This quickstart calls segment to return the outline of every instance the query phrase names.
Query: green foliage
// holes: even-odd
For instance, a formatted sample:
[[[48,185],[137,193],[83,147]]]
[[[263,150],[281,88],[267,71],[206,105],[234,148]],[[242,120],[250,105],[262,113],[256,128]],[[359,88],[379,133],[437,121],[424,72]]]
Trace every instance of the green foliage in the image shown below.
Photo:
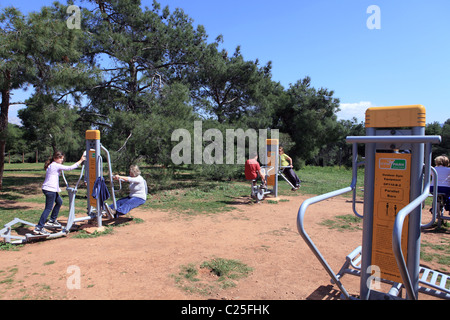
[[[235,280],[247,277],[254,269],[237,260],[220,258],[214,258],[208,261],[205,261],[198,266],[194,263],[180,266],[180,272],[176,275],[170,275],[174,279],[178,287],[190,293],[205,295],[209,295],[220,289],[225,289],[237,286]],[[200,269],[206,270],[211,276],[201,274]]]
[[[225,50],[219,51],[217,43],[208,46],[201,58],[198,72],[191,75],[190,82],[193,87],[193,92],[194,102],[198,108],[214,119],[219,123],[227,123],[238,124],[244,120],[248,120],[256,115],[260,119],[264,119],[264,116],[269,116],[265,111],[269,106],[263,103],[263,93],[270,94],[273,89],[270,85],[273,85],[268,81],[270,74],[270,64],[263,68],[258,68],[258,62],[245,61],[238,47],[233,55],[230,58]]]
[[[80,147],[84,144],[80,129],[77,125],[78,115],[70,102],[79,103],[84,88],[91,86],[95,83],[97,75],[96,67],[83,62],[85,45],[84,36],[88,35],[80,30],[68,28],[66,22],[66,6],[55,3],[50,7],[42,7],[40,11],[23,16],[18,10],[11,8],[4,9],[0,16],[2,43],[6,44],[0,50],[0,68],[4,77],[0,77],[0,88],[2,92],[2,106],[11,103],[10,90],[33,87],[33,91],[30,98],[24,102],[28,107],[18,113],[26,129],[24,137],[29,148],[37,148],[44,151],[49,145],[54,151],[58,149],[64,150],[70,159],[75,152],[80,157]],[[8,108],[4,107],[1,115],[8,118]],[[4,130],[0,124],[0,136]],[[3,165],[3,156],[0,160]]]
[[[88,129],[100,129],[102,143],[110,152],[116,169],[125,173],[132,163],[155,165],[171,169],[175,173],[170,153],[177,143],[170,139],[175,129],[185,129],[192,133],[194,120],[203,120],[204,130],[215,128],[224,133],[226,129],[279,129],[280,141],[288,155],[293,158],[296,170],[308,165],[332,166],[336,165],[351,166],[351,146],[344,141],[347,135],[364,135],[364,124],[352,121],[337,121],[336,113],[339,109],[339,99],[328,88],[314,88],[309,77],[301,79],[285,88],[272,80],[271,62],[261,66],[258,60],[251,61],[245,60],[238,46],[232,54],[221,48],[222,35],[210,43],[203,25],[195,26],[193,20],[179,8],[162,7],[155,0],[149,8],[134,0],[79,0],[62,4],[57,2],[25,15],[15,8],[4,8],[0,13],[0,88],[2,100],[0,118],[0,183],[2,178],[3,152],[19,154],[38,150],[40,155],[49,156],[56,148],[66,153],[68,161],[78,160],[84,148],[84,132]],[[240,178],[243,171],[241,165],[203,164],[191,165],[199,176],[215,180],[226,180]],[[25,103],[27,107],[18,112],[24,126],[20,129],[7,125],[8,110],[14,90],[29,88],[32,96]],[[448,119],[444,126],[436,123],[427,126],[427,133],[443,135],[443,143],[433,147],[434,154],[449,154],[450,124]],[[67,24],[68,16],[66,10],[70,3],[82,7],[81,29],[68,29]],[[159,187],[166,187],[165,180],[156,178]],[[365,150],[360,146],[358,152],[361,157]],[[21,156],[15,156],[14,161],[20,161]]]
[[[288,133],[295,143],[290,155],[293,158],[300,158],[306,161],[310,161],[319,153],[321,146],[325,145],[329,140],[330,133],[334,131],[337,125],[335,112],[338,110],[339,100],[332,97],[334,93],[322,88],[318,90],[311,86],[311,78],[307,77],[290,86],[290,87],[284,94],[279,107],[275,113],[274,121],[277,127],[283,132]]]
[[[336,229],[341,232],[346,231],[355,231],[362,230],[362,219],[354,215],[340,215],[335,217],[335,219],[327,219],[320,223],[332,229]]]
[[[322,194],[343,188],[350,186],[352,178],[352,170],[349,168],[340,168],[337,166],[320,167],[316,166],[306,166],[297,172],[299,177],[302,182],[301,192],[305,194]],[[364,168],[362,167],[358,169],[357,184],[357,195],[362,196],[362,191],[364,184]],[[346,196],[350,197],[352,193],[348,193]]]
[[[73,234],[73,238],[79,238],[83,239],[90,238],[96,238],[102,236],[108,235],[114,232],[112,227],[106,227],[105,230],[100,232],[98,231],[97,230],[92,233],[87,233],[86,231],[82,230],[77,233],[74,236]]]
[[[428,135],[440,135],[442,138],[442,142],[436,145],[432,145],[433,159],[438,156],[443,155],[450,156],[450,119],[447,119],[443,125],[437,122],[432,123],[427,125],[425,132]]]
[[[426,241],[421,243],[421,247],[420,258],[426,262],[430,262],[434,261],[440,264],[443,272],[449,272],[448,267],[450,263],[450,241],[441,236],[439,243],[433,244]]]
[[[244,165],[238,165],[216,164],[205,164],[196,166],[198,173],[201,177],[208,178],[214,181],[227,180],[235,179],[243,176],[244,170]]]
[[[223,281],[227,278],[232,279],[238,279],[246,276],[254,270],[241,262],[236,260],[219,258],[215,258],[208,261],[203,262],[199,268],[204,268],[208,269],[219,278],[219,281]]]

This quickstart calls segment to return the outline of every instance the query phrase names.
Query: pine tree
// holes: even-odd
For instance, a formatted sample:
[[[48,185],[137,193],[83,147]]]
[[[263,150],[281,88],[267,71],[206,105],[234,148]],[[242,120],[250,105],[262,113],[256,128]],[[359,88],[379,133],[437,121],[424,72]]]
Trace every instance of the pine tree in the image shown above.
[[[111,0],[109,1],[94,1],[97,8],[89,19],[89,33],[95,36],[94,44],[88,54],[96,61],[104,60],[103,81],[86,94],[90,101],[82,111],[83,118],[98,126],[105,138],[104,142],[116,153],[116,160],[121,160],[123,168],[138,159],[144,158],[151,163],[159,162],[166,163],[170,156],[170,151],[166,153],[171,132],[184,121],[192,119],[193,113],[189,103],[189,93],[187,86],[186,76],[197,63],[199,54],[205,46],[206,35],[202,27],[194,29],[191,19],[180,9],[170,12],[168,7],[162,9],[158,3],[154,1],[152,9],[141,9],[140,1],[128,0]],[[164,153],[165,159],[160,158]]]
[[[70,29],[67,25],[67,6],[56,3],[51,7],[44,7],[38,12],[33,12],[26,16],[22,15],[16,8],[5,8],[0,16],[0,34],[2,41],[0,48],[0,91],[2,96],[0,122],[0,189],[3,175],[3,170],[5,143],[7,132],[8,115],[12,91],[32,86],[35,90],[32,96],[26,103],[28,108],[20,113],[25,121],[25,125],[42,133],[34,136],[37,141],[43,143],[47,141],[56,149],[62,146],[60,142],[66,140],[62,145],[70,145],[70,135],[74,136],[72,129],[73,117],[67,117],[73,111],[61,112],[64,108],[72,109],[72,103],[78,103],[81,97],[79,93],[94,85],[98,79],[94,67],[84,60],[84,50],[89,42],[83,29]],[[34,115],[39,115],[39,123],[32,124]],[[56,122],[56,114],[60,115]],[[51,137],[46,140],[42,137]]]
[[[0,37],[1,41],[0,52],[0,90],[1,96],[0,119],[0,191],[2,188],[4,165],[5,148],[8,131],[8,118],[9,108],[12,103],[11,98],[11,94],[13,90],[23,88],[30,80],[31,76],[29,69],[31,63],[26,57],[27,44],[26,29],[26,18],[16,9],[8,7],[4,9],[0,15]]]

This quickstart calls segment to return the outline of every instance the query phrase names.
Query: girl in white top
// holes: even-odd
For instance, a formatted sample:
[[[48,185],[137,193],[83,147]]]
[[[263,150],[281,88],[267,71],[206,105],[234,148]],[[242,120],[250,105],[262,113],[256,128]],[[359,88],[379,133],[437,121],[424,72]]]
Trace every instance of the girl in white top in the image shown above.
[[[44,182],[42,186],[42,190],[46,198],[45,208],[41,215],[40,219],[34,230],[35,235],[36,234],[48,235],[49,233],[44,228],[44,226],[49,227],[62,227],[56,220],[59,214],[60,208],[63,202],[62,199],[59,195],[60,190],[59,181],[59,177],[62,171],[69,171],[78,168],[85,159],[84,154],[78,162],[70,166],[66,166],[62,164],[64,161],[64,153],[58,151],[53,154],[54,155],[45,162],[44,169],[46,170],[46,174]],[[46,222],[50,212],[51,212],[50,220]]]
[[[144,178],[140,175],[141,173],[137,165],[131,165],[129,170],[130,176],[124,176],[116,175],[112,177],[116,180],[122,180],[130,183],[130,191],[128,196],[120,199],[116,203],[116,208],[106,206],[106,208],[110,214],[116,217],[119,215],[125,215],[133,209],[145,203],[147,196],[147,184]]]

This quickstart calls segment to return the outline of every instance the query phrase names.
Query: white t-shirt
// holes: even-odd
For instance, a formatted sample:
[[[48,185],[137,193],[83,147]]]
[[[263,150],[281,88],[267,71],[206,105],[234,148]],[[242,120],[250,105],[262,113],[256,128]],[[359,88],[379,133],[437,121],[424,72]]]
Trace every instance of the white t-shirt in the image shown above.
[[[145,200],[147,199],[147,185],[145,179],[140,175],[136,177],[128,177],[128,180],[130,184],[129,189],[130,187],[130,191],[129,196],[132,197],[136,197]]]
[[[79,164],[77,163],[74,164],[70,166],[66,166],[58,163],[56,162],[52,162],[48,167],[46,170],[46,174],[44,182],[42,186],[42,189],[48,191],[57,192],[61,192],[61,190],[59,184],[59,175],[60,177],[62,171],[69,171],[78,168]]]

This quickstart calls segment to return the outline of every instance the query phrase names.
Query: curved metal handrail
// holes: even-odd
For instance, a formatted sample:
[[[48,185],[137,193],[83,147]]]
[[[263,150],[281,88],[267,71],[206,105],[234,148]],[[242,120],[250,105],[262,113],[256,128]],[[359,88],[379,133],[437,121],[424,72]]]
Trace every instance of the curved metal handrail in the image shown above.
[[[114,208],[117,208],[116,202],[116,198],[114,190],[113,174],[112,172],[111,159],[109,151],[102,145],[100,144],[101,149],[106,152],[108,165],[109,172],[110,184],[112,199]],[[121,182],[119,179],[119,190],[123,189],[122,188]]]
[[[431,142],[425,144],[425,155],[427,155],[425,165],[425,177],[428,177],[428,180],[421,195],[420,195],[406,206],[398,212],[394,224],[392,239],[392,246],[394,254],[399,270],[409,298],[413,300],[417,300],[417,297],[414,291],[409,272],[407,268],[401,246],[401,238],[403,229],[404,221],[411,212],[425,201],[429,193],[431,182],[429,178],[430,177],[431,159]]]
[[[322,255],[309,236],[305,230],[304,225],[304,217],[307,209],[310,205],[335,197],[352,191],[356,189],[357,177],[357,167],[355,171],[356,164],[357,152],[357,146],[355,142],[353,145],[353,156],[352,161],[353,165],[352,176],[352,181],[349,187],[344,188],[311,198],[304,201],[301,205],[298,211],[297,220],[297,228],[299,233],[317,258],[330,276],[334,282],[339,288],[345,297],[349,300],[350,296],[343,286],[336,274],[335,274]]]
[[[435,223],[437,215],[437,198],[438,194],[437,190],[438,186],[437,184],[438,176],[437,172],[435,168],[431,167],[431,171],[433,175],[434,189],[432,204],[432,219],[429,223],[425,224],[421,224],[421,229],[426,229],[430,227]]]
[[[394,223],[393,235],[392,242],[394,254],[402,277],[402,279],[408,294],[415,301],[417,298],[413,290],[412,282],[407,269],[403,253],[401,247],[401,237],[405,218],[428,197],[430,183],[428,183],[425,188],[424,192],[417,198],[402,209],[398,213]]]
[[[355,187],[353,188],[352,203],[352,208],[353,212],[357,217],[362,218],[363,218],[363,215],[362,215],[357,212],[356,205],[356,180],[355,181]],[[357,173],[358,167],[365,164],[364,162],[361,162],[356,164],[356,169],[353,169],[354,171],[353,175],[355,176],[355,180],[357,176]]]
[[[304,240],[318,259],[322,265],[342,292],[347,299],[350,297],[350,296],[342,285],[340,281],[336,275],[326,261],[309,236],[306,232],[304,228],[304,216],[307,208],[311,205],[318,202],[347,193],[353,190],[352,186],[331,192],[308,199],[303,202],[299,209],[297,219],[297,225],[298,231]]]
[[[269,174],[267,173],[275,168],[276,167],[272,166],[261,166],[261,168],[267,170],[265,173],[267,175]]]

